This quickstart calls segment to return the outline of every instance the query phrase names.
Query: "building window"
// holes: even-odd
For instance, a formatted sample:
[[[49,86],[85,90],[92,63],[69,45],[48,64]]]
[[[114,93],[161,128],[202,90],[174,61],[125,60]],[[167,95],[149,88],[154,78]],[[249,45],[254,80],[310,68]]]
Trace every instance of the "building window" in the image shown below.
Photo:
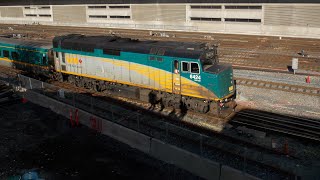
[[[88,6],[88,8],[93,9],[106,9],[106,6]]]
[[[3,56],[9,58],[9,51],[5,50],[3,50]]]
[[[249,19],[235,18],[225,18],[225,21],[228,22],[261,22],[261,19]]]
[[[131,7],[129,6],[110,6],[108,7],[114,9],[115,8],[119,8],[123,9],[127,8],[127,9]]]
[[[131,17],[129,16],[110,16],[110,18],[116,18],[125,19],[129,19]]]
[[[199,73],[199,67],[198,63],[191,63],[191,73]]]
[[[182,71],[185,72],[189,72],[189,63],[187,62],[182,62]]]
[[[213,18],[199,17],[191,17],[189,18],[193,21],[221,21],[221,18]]]
[[[225,6],[225,9],[262,9],[262,6]]]
[[[39,14],[39,17],[51,17],[51,15],[49,14]]]
[[[89,18],[107,18],[107,15],[89,15]]]
[[[120,50],[108,49],[103,49],[103,53],[106,54],[111,55],[120,56]]]
[[[203,6],[197,5],[191,5],[191,9],[221,9],[221,6],[207,6],[201,5]]]
[[[25,16],[30,17],[36,17],[38,15],[34,14],[25,14]]]
[[[39,7],[38,9],[50,9],[50,6],[41,6],[43,7]]]

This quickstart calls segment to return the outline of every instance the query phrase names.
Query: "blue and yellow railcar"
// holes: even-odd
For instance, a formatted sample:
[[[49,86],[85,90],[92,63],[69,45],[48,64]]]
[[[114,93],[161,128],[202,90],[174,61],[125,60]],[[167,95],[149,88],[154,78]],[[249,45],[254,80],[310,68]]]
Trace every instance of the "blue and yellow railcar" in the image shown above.
[[[52,43],[26,40],[9,38],[0,38],[0,65],[11,67],[23,70],[38,75],[49,76],[49,72],[50,60],[49,60],[52,47]]]
[[[96,36],[68,35],[64,36],[55,37],[53,41],[53,46],[56,76],[61,80],[67,80],[78,85],[99,90],[103,90],[113,85],[121,85],[122,90],[124,85],[129,89],[133,87],[139,89],[131,91],[139,98],[142,99],[148,97],[150,102],[159,102],[165,106],[184,107],[201,112],[205,112],[212,111],[216,112],[223,107],[234,107],[234,103],[233,98],[235,93],[232,66],[218,63],[217,50],[216,46],[200,43],[167,42],[151,41],[141,41],[111,36]]]

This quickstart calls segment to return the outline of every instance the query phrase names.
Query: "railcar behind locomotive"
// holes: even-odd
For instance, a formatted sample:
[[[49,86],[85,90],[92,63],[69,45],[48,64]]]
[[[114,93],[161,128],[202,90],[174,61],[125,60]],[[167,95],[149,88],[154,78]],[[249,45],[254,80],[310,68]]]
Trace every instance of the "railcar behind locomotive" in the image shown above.
[[[42,74],[48,75],[57,80],[62,81],[67,81],[78,86],[100,91],[109,90],[119,95],[142,100],[147,101],[153,104],[159,103],[165,107],[185,108],[204,113],[209,112],[219,114],[223,108],[232,109],[235,105],[234,101],[235,87],[233,81],[233,75],[232,66],[218,63],[217,46],[202,43],[198,43],[146,41],[141,41],[113,36],[87,36],[71,34],[73,35],[60,36],[53,38],[53,48],[47,46],[46,48],[33,50],[29,49],[28,51],[34,51],[39,56],[43,57],[41,69],[47,69]],[[17,64],[16,60],[12,57],[15,51],[20,58],[39,59],[34,55],[21,51],[24,47],[15,48],[14,42],[9,57],[2,57]],[[24,63],[24,68],[28,65],[31,67],[39,67],[35,59]],[[34,71],[34,68],[25,69]]]
[[[6,66],[23,70],[38,76],[49,78],[50,76],[49,65],[53,66],[52,51],[52,43],[49,42],[33,41],[28,40],[28,41],[18,39],[8,38],[0,38],[0,65]]]

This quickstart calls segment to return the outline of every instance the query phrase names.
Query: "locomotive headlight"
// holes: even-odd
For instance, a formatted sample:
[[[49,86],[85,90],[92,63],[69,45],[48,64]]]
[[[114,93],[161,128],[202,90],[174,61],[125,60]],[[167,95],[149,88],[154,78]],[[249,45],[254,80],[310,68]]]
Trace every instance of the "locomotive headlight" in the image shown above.
[[[231,91],[235,88],[232,86],[231,86],[229,87],[229,91]]]

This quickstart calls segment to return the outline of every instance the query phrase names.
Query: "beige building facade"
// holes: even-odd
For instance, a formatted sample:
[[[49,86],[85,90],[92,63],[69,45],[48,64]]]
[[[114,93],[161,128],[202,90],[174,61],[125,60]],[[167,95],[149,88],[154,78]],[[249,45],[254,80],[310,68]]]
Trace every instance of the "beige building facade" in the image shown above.
[[[0,23],[21,24],[34,24],[32,23],[47,25],[74,26],[105,27],[137,29],[164,30],[170,30],[200,32],[259,35],[299,37],[308,38],[320,38],[320,4],[316,3],[216,3],[162,3],[158,4],[150,3],[145,3],[141,4],[81,4],[59,5],[12,5],[0,6]]]

